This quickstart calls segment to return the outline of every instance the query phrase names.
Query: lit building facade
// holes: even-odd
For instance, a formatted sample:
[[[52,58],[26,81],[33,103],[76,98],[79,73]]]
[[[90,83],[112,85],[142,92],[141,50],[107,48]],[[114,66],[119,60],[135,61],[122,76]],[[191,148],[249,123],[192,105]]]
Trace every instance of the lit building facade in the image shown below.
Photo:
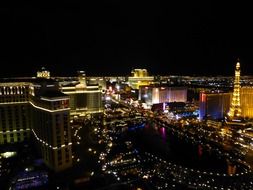
[[[141,86],[139,90],[139,100],[140,100],[145,103],[149,106],[151,106],[154,104],[169,102],[186,102],[187,100],[187,89],[183,87],[164,87],[148,85],[149,86]]]
[[[106,79],[102,77],[86,77],[87,85],[92,86],[92,85],[96,86],[98,85],[100,89],[105,92],[106,90]]]
[[[146,69],[135,69],[131,71],[132,76],[130,77],[128,77],[128,82],[130,87],[134,89],[137,89],[138,90],[140,86],[149,85],[153,83],[154,81],[154,76],[149,76],[149,75]]]
[[[241,116],[245,118],[253,118],[253,87],[248,87],[244,86],[246,87],[241,87],[241,96],[240,94],[241,102]]]
[[[0,123],[0,144],[15,143],[21,142],[28,139],[30,136],[34,139],[44,161],[48,167],[57,172],[68,168],[72,166],[72,147],[69,118],[70,119],[69,97],[65,94],[61,93],[56,82],[52,80],[42,78],[40,79],[30,79],[29,82],[20,82],[16,80],[12,82],[0,82],[0,114],[1,118]]]
[[[201,93],[200,91],[199,109],[199,116],[202,121],[205,117],[207,117],[213,119],[220,119],[226,116],[228,112],[230,107],[230,103],[232,95],[231,93],[213,92],[208,92],[202,91]]]
[[[70,112],[71,116],[84,116],[88,114],[90,114],[103,113],[102,94],[102,90],[96,80],[90,80],[86,81],[85,73],[81,72],[83,73],[79,73],[79,81],[76,83],[72,83],[64,85],[64,83],[61,87],[61,91],[65,94],[69,95],[70,99]]]
[[[232,119],[236,117],[240,117],[241,115],[241,109],[240,92],[241,87],[240,84],[240,64],[239,59],[236,64],[235,75],[234,83],[233,96],[231,102],[231,104],[229,109],[228,116]]]
[[[148,75],[148,73],[146,69],[133,69],[131,72],[132,76],[135,77],[147,77]]]
[[[0,144],[14,143],[21,142],[28,139],[30,136],[31,121],[30,118],[31,107],[29,103],[29,89],[30,83],[22,82],[5,82],[0,84],[0,140]]]

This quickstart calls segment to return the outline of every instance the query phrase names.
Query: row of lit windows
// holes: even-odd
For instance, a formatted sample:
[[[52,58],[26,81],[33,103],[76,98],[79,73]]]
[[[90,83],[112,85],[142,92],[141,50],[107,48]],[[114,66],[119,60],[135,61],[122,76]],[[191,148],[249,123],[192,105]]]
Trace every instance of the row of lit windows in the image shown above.
[[[21,132],[16,132],[12,133],[6,133],[0,134],[0,143],[3,144],[10,143],[14,143],[18,142],[27,141],[29,138],[29,133],[27,132],[19,133]]]
[[[20,94],[24,94],[28,92],[28,87],[18,86],[19,87],[13,86],[5,86],[7,87],[3,86],[5,87],[0,87],[0,95],[5,95]]]

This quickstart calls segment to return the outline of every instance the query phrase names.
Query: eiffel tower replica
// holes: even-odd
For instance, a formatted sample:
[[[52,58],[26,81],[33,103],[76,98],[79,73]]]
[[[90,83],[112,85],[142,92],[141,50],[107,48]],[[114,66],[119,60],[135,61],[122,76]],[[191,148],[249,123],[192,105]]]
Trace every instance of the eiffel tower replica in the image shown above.
[[[240,93],[240,88],[241,90],[240,81],[240,64],[239,59],[236,64],[235,75],[234,83],[234,87],[232,96],[232,100],[230,105],[230,109],[229,110],[228,115],[231,119],[240,118],[241,114],[241,110]]]
[[[228,117],[227,124],[238,125],[243,126],[246,124],[241,116],[241,108],[240,93],[241,89],[240,80],[240,71],[241,73],[240,66],[240,62],[238,58],[236,65],[235,71],[234,86],[233,91],[232,98],[228,114],[227,113]]]

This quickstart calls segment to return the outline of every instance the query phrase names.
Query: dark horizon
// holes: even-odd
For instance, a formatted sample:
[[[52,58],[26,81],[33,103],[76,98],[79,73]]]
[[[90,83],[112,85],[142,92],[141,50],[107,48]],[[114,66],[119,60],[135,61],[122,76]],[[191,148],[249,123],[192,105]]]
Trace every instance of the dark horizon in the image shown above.
[[[240,4],[218,5],[210,3],[181,5],[168,5],[158,1],[153,3],[130,2],[126,3],[109,0],[98,3],[68,2],[45,4],[41,4],[37,2],[19,2],[15,4],[8,4],[0,8],[2,28],[1,45],[3,50],[0,55],[1,70],[0,77],[19,76],[34,76],[37,70],[44,66],[55,76],[74,76],[77,70],[85,70],[88,76],[117,75],[130,75],[132,68],[146,68],[152,75],[184,75],[215,76],[220,75],[233,76],[237,57],[241,60],[242,75],[253,75],[253,59],[251,55],[253,51],[253,38],[250,23],[253,16],[249,6]]]

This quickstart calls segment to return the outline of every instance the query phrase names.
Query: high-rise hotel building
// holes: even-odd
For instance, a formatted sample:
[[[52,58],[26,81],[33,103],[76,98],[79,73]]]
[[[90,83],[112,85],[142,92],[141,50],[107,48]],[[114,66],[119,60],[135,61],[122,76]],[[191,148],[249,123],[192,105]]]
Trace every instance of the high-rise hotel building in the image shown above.
[[[228,92],[212,91],[202,91],[200,92],[199,107],[199,114],[200,120],[203,120],[205,118],[220,119],[224,118],[227,114],[229,110],[230,104],[232,98],[232,94]]]
[[[131,71],[132,76],[128,77],[128,81],[129,85],[131,88],[139,90],[139,88],[140,86],[149,85],[153,83],[154,81],[154,76],[149,76],[149,75],[146,69],[135,69]]]
[[[186,102],[187,100],[187,88],[183,87],[171,87],[156,85],[148,85],[144,86],[140,86],[139,89],[139,100],[140,100],[148,105],[148,106],[152,106],[154,104],[169,102]]]
[[[44,161],[48,167],[55,171],[60,171],[68,168],[72,166],[72,145],[69,118],[70,120],[69,96],[64,94],[59,90],[58,85],[54,80],[41,78],[34,79],[9,79],[9,81],[5,80],[1,81],[0,86],[0,144],[21,142],[29,138],[30,134],[35,141]]]
[[[68,95],[70,98],[70,113],[71,117],[78,116],[84,116],[90,114],[96,114],[103,113],[104,109],[103,110],[102,97],[102,87],[98,84],[96,80],[86,80],[86,76],[84,72],[85,71],[79,71],[78,75],[78,79],[79,80],[74,83],[62,83],[60,88],[63,93]]]

